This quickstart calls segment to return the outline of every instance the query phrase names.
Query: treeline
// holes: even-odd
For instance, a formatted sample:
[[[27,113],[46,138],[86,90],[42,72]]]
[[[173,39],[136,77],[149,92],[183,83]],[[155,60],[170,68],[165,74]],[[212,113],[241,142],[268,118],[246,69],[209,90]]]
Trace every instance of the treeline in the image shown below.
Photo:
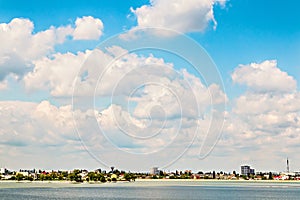
[[[89,172],[86,170],[82,170],[76,169],[70,172],[66,171],[61,171],[55,172],[57,171],[47,172],[33,173],[26,175],[22,174],[24,173],[17,172],[8,180],[15,180],[19,181],[26,180],[33,181],[37,180],[42,181],[67,181],[84,182],[82,181],[91,182],[100,182],[105,183],[103,182],[118,181],[134,181],[136,178],[135,174],[129,173],[124,172],[126,171],[121,171],[116,170],[108,173],[99,171],[99,170]]]

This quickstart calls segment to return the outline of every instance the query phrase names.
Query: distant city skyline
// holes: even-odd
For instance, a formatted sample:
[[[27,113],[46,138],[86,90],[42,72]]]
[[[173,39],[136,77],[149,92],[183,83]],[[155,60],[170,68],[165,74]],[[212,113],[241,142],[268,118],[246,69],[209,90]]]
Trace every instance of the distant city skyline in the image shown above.
[[[12,169],[24,168],[55,169],[90,169],[115,167],[125,170],[146,171],[155,166],[171,171],[177,169],[229,171],[239,170],[241,165],[248,165],[261,171],[300,171],[299,147],[300,135],[300,25],[299,0],[282,1],[196,0],[183,2],[178,0],[100,1],[78,2],[68,1],[33,1],[0,1],[0,166]]]

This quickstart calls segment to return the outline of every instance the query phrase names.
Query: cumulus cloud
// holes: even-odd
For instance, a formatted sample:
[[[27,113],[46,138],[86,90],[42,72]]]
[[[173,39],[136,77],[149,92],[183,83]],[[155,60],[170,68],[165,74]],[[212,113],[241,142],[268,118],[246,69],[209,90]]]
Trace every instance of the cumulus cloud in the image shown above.
[[[296,152],[299,152],[300,130],[300,116],[299,101],[300,103],[299,93],[292,95],[292,94],[281,96],[274,96],[266,94],[248,95],[243,96],[237,99],[237,104],[234,104],[233,112],[229,114],[225,124],[224,132],[223,136],[215,150],[217,152],[226,152],[230,155],[238,156],[246,160],[244,162],[256,164],[258,168],[262,169],[275,170],[281,171],[284,168],[280,168],[276,163],[281,160],[283,161],[287,156],[289,157],[298,158]],[[286,109],[280,103],[289,101],[289,105]],[[294,166],[300,164],[294,160]],[[263,106],[269,104],[267,107],[260,110]],[[242,107],[241,109],[241,104],[243,101]]]
[[[278,160],[283,159],[287,156],[295,157],[295,152],[299,152],[300,130],[300,93],[296,89],[296,82],[294,78],[278,68],[276,61],[265,61],[259,64],[255,63],[247,65],[241,65],[234,70],[232,77],[234,82],[246,85],[246,91],[232,102],[232,107],[231,111],[227,113],[224,131],[224,135],[218,146],[222,150],[227,149],[230,154],[237,154],[229,149],[233,148],[242,154],[248,153],[245,162],[255,162],[260,164],[260,169],[272,169],[274,164],[274,160]]]
[[[49,58],[45,57],[42,59],[33,62],[34,66],[33,71],[28,73],[23,79],[27,90],[50,90],[51,95],[56,96],[71,96],[73,91],[72,90],[74,81],[81,66],[84,61],[90,53],[89,49],[85,52],[78,52],[77,54],[67,53],[63,54],[59,53],[53,55],[53,58]]]
[[[294,78],[290,76],[285,72],[282,71],[278,68],[276,60],[267,60],[261,63],[252,63],[248,65],[241,65],[234,71],[232,75],[232,79],[235,83],[244,84],[250,89],[255,91],[262,92],[290,92],[296,90],[296,82]]]
[[[76,26],[74,30],[73,35],[74,40],[98,40],[99,38],[103,33],[103,29],[104,27],[102,22],[100,19],[94,18],[91,16],[84,16],[84,17],[76,19],[75,24]]]
[[[25,146],[30,145],[38,145],[42,146],[53,145],[64,145],[68,139],[72,140],[76,140],[76,135],[73,134],[73,127],[71,107],[69,106],[58,107],[51,105],[48,101],[44,101],[39,104],[35,103],[16,101],[2,101],[0,104],[0,114],[2,119],[0,123],[2,128],[0,132],[1,138],[1,144],[14,145],[21,144]]]
[[[60,44],[65,42],[67,36],[73,36],[73,40],[93,40],[98,39],[102,35],[103,25],[100,19],[89,16],[87,17],[77,18],[74,29],[71,25],[57,27],[51,26],[49,29],[35,33],[34,32],[34,23],[28,19],[18,18],[13,19],[8,23],[0,23],[0,38],[1,42],[0,53],[0,82],[5,81],[4,79],[8,76],[12,74],[15,78],[20,79],[32,69],[36,62],[40,64],[40,59],[45,60],[45,57],[50,57],[54,50],[55,45]],[[5,83],[1,83],[2,86]]]
[[[215,29],[217,23],[214,17],[213,11],[213,7],[216,3],[220,3],[221,5],[225,5],[225,1],[211,0],[190,0],[186,1],[178,0],[173,1],[163,0],[151,0],[149,5],[144,5],[140,7],[135,9],[131,8],[132,13],[137,17],[137,23],[138,25],[134,28],[132,30],[128,36],[132,35],[136,29],[141,28],[151,27],[171,29],[177,31],[184,33],[191,32],[202,32],[207,28],[208,24],[213,23]]]
[[[80,155],[85,157],[85,161],[89,162],[90,157],[81,143],[80,139],[95,137],[94,131],[99,130],[93,125],[94,113],[93,109],[83,112],[76,110],[72,110],[71,105],[61,106],[56,106],[47,101],[43,101],[39,103],[16,101],[0,101],[0,116],[2,120],[0,122],[0,135],[1,139],[0,143],[1,149],[5,149],[6,156],[3,160],[7,167],[39,167],[43,168],[48,167],[51,169],[56,168],[55,163],[61,163],[60,168],[66,167],[70,169],[74,168],[74,164]],[[83,133],[79,136],[75,130],[74,119],[83,123],[81,127],[90,127],[89,133]],[[102,138],[97,136],[96,141],[102,143]],[[78,166],[87,167],[78,162]],[[14,161],[18,159],[17,165]]]
[[[57,167],[55,163],[60,162],[64,163],[58,167],[67,166],[71,168],[76,164],[83,167],[87,167],[86,161],[84,165],[77,162],[79,156],[84,156],[85,160],[89,161],[90,157],[87,152],[96,157],[94,163],[87,165],[94,167],[99,165],[96,160],[109,165],[113,164],[129,169],[139,170],[127,162],[129,158],[134,163],[143,158],[145,162],[137,167],[145,168],[156,163],[165,164],[180,156],[198,134],[200,139],[205,133],[205,126],[200,126],[200,132],[197,128],[199,125],[198,119],[189,119],[185,118],[175,119],[168,119],[164,122],[159,119],[141,119],[135,117],[118,105],[112,105],[102,110],[98,111],[90,109],[84,111],[72,109],[71,105],[57,107],[46,100],[38,103],[15,101],[2,101],[0,104],[0,133],[1,139],[0,146],[7,150],[7,157],[3,159],[7,166],[15,165],[12,160],[16,159],[23,162],[22,166],[41,167],[50,166],[50,168]],[[209,124],[209,120],[205,123],[203,119],[203,124]],[[149,157],[158,159],[146,159]],[[121,128],[125,128],[122,133]],[[33,161],[35,166],[31,165]],[[17,163],[16,167],[20,167]]]
[[[23,76],[25,72],[27,72],[29,67],[31,67],[32,61],[40,58],[52,52],[55,44],[64,42],[66,36],[72,33],[72,28],[69,26],[54,28],[56,27],[51,27],[47,30],[39,32],[34,34],[33,31],[34,27],[33,22],[28,19],[16,18],[8,23],[4,23],[0,24],[0,40],[2,41],[0,49],[0,66],[1,70],[0,75],[0,81],[3,81],[7,75],[12,74],[19,76]]]
[[[3,90],[8,88],[8,84],[6,79],[5,81],[0,82],[0,90]]]
[[[53,96],[91,96],[95,95],[101,99],[101,97],[110,97],[114,100],[128,102],[137,106],[132,114],[139,118],[147,117],[153,107],[159,108],[163,106],[166,112],[162,113],[153,111],[153,115],[157,117],[174,117],[182,115],[192,117],[199,117],[198,112],[204,113],[208,105],[222,104],[227,101],[226,96],[219,86],[213,84],[209,86],[204,86],[199,78],[184,69],[180,71],[175,70],[173,64],[167,63],[161,58],[157,58],[152,55],[145,57],[134,53],[130,53],[118,46],[114,46],[102,51],[97,49],[92,52],[88,51],[75,54],[70,53],[62,54],[55,54],[52,59],[46,58],[35,62],[35,67],[33,72],[27,74],[24,78],[26,88],[30,90],[44,89],[48,89]]]
[[[98,114],[97,120],[100,128],[112,142],[122,150],[133,153],[147,153],[157,150],[161,150],[176,138],[175,144],[178,148],[173,151],[174,156],[178,156],[193,138],[199,129],[198,121],[206,121],[208,125],[201,124],[201,134],[205,134],[210,127],[212,107],[218,104],[223,104],[227,97],[218,86],[213,84],[208,86],[204,85],[199,78],[185,70],[176,71],[172,63],[166,63],[162,58],[158,58],[151,55],[147,56],[129,52],[119,46],[113,46],[103,50],[96,49],[92,52],[80,52],[76,54],[57,54],[51,59],[45,59],[35,63],[35,70],[24,78],[27,89],[48,89],[55,96],[71,96],[74,82],[74,108],[79,109],[84,113],[88,109],[96,107]],[[86,139],[86,144],[99,154],[103,155],[101,145],[96,138],[98,134],[94,135],[90,133],[90,127],[84,125],[85,117],[76,121],[79,127],[80,132],[91,134]],[[134,140],[138,137],[151,138],[147,139]],[[132,135],[127,137],[125,132]],[[157,134],[158,137],[150,137]]]

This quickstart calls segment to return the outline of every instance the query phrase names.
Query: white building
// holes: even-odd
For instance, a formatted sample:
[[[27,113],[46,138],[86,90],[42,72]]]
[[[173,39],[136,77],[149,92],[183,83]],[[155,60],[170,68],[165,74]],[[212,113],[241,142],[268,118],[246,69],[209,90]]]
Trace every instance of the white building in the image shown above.
[[[21,174],[24,176],[29,176],[29,172],[25,171],[21,171],[23,172],[17,172],[16,175]]]
[[[7,170],[6,168],[0,168],[0,174],[6,174]]]

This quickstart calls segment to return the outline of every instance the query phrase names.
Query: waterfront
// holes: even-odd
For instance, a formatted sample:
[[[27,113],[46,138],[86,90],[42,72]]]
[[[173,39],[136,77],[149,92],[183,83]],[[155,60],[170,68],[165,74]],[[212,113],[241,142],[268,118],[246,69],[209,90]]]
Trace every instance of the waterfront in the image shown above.
[[[297,199],[300,195],[300,183],[296,182],[256,181],[257,182],[233,181],[151,181],[124,182],[97,184],[72,184],[65,182],[20,182],[0,182],[0,199],[6,200],[53,199],[70,199],[74,200],[81,199],[107,199],[111,200],[118,199],[204,199],[208,200],[223,199],[247,199]]]

